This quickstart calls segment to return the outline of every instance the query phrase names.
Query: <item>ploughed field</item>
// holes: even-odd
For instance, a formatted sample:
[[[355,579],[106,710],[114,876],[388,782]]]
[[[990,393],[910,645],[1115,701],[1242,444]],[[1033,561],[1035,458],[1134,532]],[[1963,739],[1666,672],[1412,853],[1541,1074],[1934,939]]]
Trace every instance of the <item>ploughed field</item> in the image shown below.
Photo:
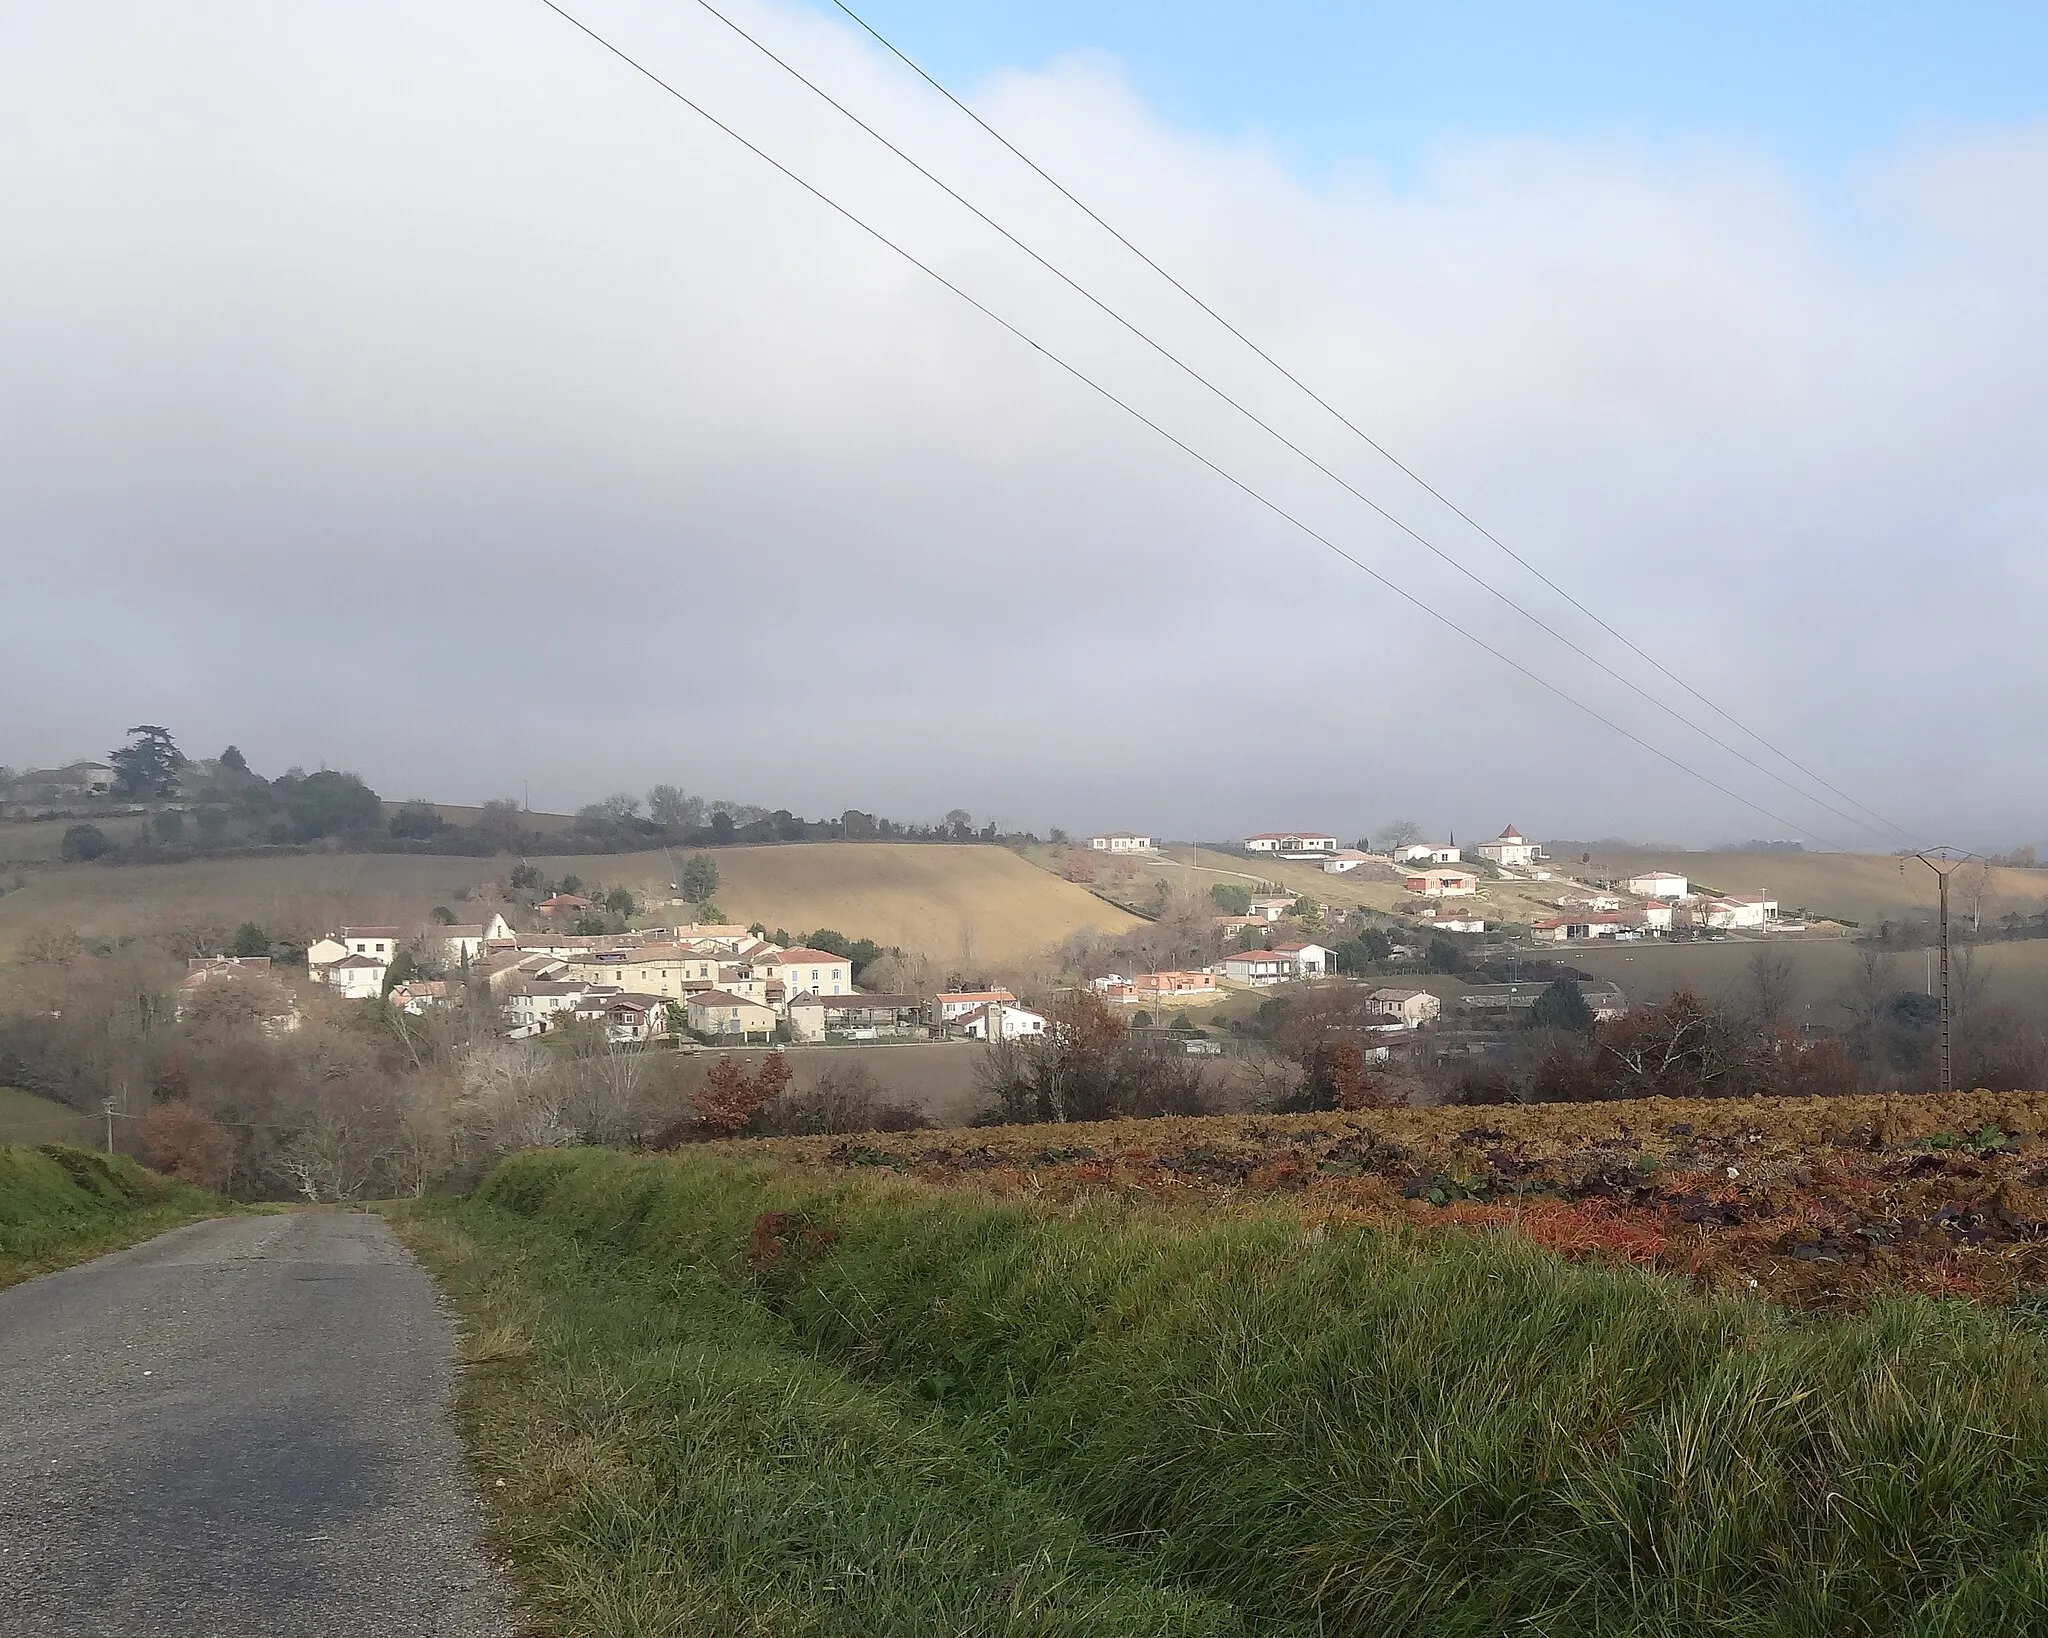
[[[1908,1291],[2005,1303],[2048,1299],[2048,1093],[1970,1093],[1801,1100],[1647,1100],[1596,1104],[1372,1110],[1274,1117],[1236,1116],[768,1140],[715,1146],[737,1154],[770,1154],[800,1172],[892,1172],[932,1183],[1057,1202],[1101,1194],[1221,1212],[1286,1203],[1313,1221],[1493,1230],[1517,1234],[1572,1257],[1619,1260],[1805,1308],[1858,1307],[1879,1292]]]

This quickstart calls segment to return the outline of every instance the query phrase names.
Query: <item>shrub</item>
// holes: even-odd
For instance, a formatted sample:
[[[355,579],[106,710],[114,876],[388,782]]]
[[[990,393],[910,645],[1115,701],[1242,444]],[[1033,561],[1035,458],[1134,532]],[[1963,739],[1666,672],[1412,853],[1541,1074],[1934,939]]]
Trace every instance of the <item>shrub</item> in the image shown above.
[[[60,843],[60,857],[67,862],[80,862],[98,859],[112,851],[112,843],[97,826],[87,823],[70,825],[64,833]]]

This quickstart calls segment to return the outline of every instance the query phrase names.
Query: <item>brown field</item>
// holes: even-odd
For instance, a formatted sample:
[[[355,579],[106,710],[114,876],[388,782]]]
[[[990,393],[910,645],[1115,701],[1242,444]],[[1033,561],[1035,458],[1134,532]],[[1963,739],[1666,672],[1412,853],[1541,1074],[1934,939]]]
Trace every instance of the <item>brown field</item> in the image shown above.
[[[799,932],[825,928],[949,960],[1017,961],[1039,953],[1084,927],[1116,933],[1137,925],[1136,918],[996,847],[884,843],[798,843],[771,847],[723,849],[713,853],[721,874],[717,902],[735,920]],[[664,855],[597,861],[535,860],[547,872],[576,868],[631,885],[638,880],[650,894],[669,879]]]
[[[749,1141],[714,1146],[812,1171],[890,1171],[934,1185],[1060,1201],[1102,1194],[1199,1210],[1295,1208],[1314,1221],[1498,1230],[1524,1234],[1567,1255],[1637,1262],[1723,1289],[1753,1289],[1801,1307],[1855,1307],[1880,1289],[2008,1301],[2048,1288],[2048,1094],[1969,1092],[1946,1097],[1885,1095],[1823,1099],[1644,1100],[1606,1103],[1375,1110],[1289,1116],[1234,1116]]]
[[[720,907],[736,919],[804,933],[825,927],[948,960],[966,956],[998,963],[1029,958],[1083,927],[1115,931],[1135,925],[1135,919],[999,847],[812,843],[717,850]],[[0,960],[17,953],[28,938],[41,931],[69,930],[91,939],[116,939],[197,925],[228,929],[252,920],[276,936],[308,937],[341,923],[410,925],[436,904],[456,905],[466,893],[492,902],[513,860],[325,853],[138,866],[78,865],[29,870],[23,887],[0,898]],[[642,898],[667,895],[670,856],[658,853],[537,858],[533,862],[553,877],[573,871],[588,882],[626,886]]]

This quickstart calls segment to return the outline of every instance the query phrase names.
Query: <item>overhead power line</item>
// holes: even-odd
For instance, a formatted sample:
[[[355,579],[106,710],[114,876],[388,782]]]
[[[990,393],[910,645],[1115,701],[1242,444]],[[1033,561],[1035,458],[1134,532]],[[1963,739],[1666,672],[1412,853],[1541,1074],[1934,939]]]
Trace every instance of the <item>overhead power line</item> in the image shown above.
[[[723,134],[1036,353],[1245,495],[1423,614],[1604,727],[1687,776],[1771,821],[1845,851],[1842,844],[1750,799],[1652,743],[1518,661],[1406,589],[1210,458],[990,307],[717,116],[553,0],[539,2]]]
[[[1384,511],[1378,504],[1359,494],[1358,497],[1445,561],[1511,605],[1521,614],[1557,638],[1589,661],[1721,748],[1777,780],[1782,785],[1860,827],[1872,821],[1880,828],[1895,833],[1902,840],[1913,841],[1911,833],[1830,782],[1735,716],[1661,662],[1548,574],[1500,538],[1292,371],[1205,299],[1085,202],[894,43],[842,0],[832,0],[834,6],[989,136],[1135,257],[1286,381],[1362,442],[1518,566],[1651,668],[1770,754],[1866,817],[1858,819],[1816,798],[1706,732],[1572,642],[1562,637],[1526,609],[1513,602],[1462,564],[1456,562],[1405,524]],[[741,29],[704,0],[698,2],[743,35]],[[745,36],[767,55],[775,55],[750,35]],[[1019,242],[993,221],[990,224],[1015,243]],[[1044,265],[1051,266],[1026,246],[1019,245]],[[968,208],[987,222],[990,219],[970,204]],[[1303,456],[1326,472],[1329,470],[1306,455]],[[1050,269],[1063,279],[1067,277],[1056,268]],[[1343,486],[1356,495],[1347,482]],[[870,130],[881,142],[886,140]],[[908,163],[916,162],[903,155]]]

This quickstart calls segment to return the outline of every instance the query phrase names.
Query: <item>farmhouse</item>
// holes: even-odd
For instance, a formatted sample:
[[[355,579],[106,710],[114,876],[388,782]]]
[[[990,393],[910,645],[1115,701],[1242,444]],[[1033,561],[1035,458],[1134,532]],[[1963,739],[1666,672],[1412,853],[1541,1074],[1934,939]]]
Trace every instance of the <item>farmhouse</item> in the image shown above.
[[[1337,853],[1340,849],[1337,836],[1319,833],[1262,833],[1244,840],[1243,847],[1246,852],[1272,854],[1287,858],[1310,857]]]
[[[925,1033],[923,1004],[911,995],[860,994],[837,995],[803,994],[791,999],[786,1010],[794,1039],[800,1042],[888,1040],[919,1038]]]
[[[313,973],[314,977],[340,993],[343,998],[353,1000],[381,998],[385,979],[391,964],[387,961],[364,955],[349,955],[327,964]]]
[[[1014,1005],[1017,997],[1004,989],[976,992],[946,992],[935,996],[938,1022],[949,1023],[987,1004],[996,1003]]]
[[[1439,997],[1425,990],[1398,988],[1383,988],[1371,991],[1368,1001],[1374,1012],[1390,1022],[1412,1029],[1441,1017],[1442,1003]]]
[[[1463,850],[1455,843],[1416,842],[1394,849],[1391,856],[1396,862],[1446,865],[1460,863]]]
[[[1048,1023],[1044,1016],[1010,1003],[991,1001],[954,1019],[954,1026],[967,1038],[985,1041],[993,1039],[1008,1041],[1043,1036]]]
[[[1594,912],[1539,920],[1532,925],[1532,936],[1537,939],[1564,942],[1616,937],[1624,933],[1639,930],[1643,924],[1641,916],[1624,912]]]
[[[1150,853],[1155,851],[1153,839],[1147,835],[1124,832],[1110,832],[1090,836],[1088,843],[1089,849],[1117,854]]]
[[[1766,895],[1737,895],[1707,900],[1694,912],[1697,924],[1716,930],[1763,928],[1776,919],[1778,906],[1776,899]]]
[[[1453,868],[1430,868],[1412,873],[1404,879],[1403,886],[1409,892],[1435,898],[1476,895],[1478,889],[1478,879],[1474,874]]]
[[[761,1002],[718,990],[693,993],[685,1004],[688,1027],[693,1033],[716,1038],[728,1038],[746,1041],[765,1041],[772,1038],[777,1021],[775,1011]]]
[[[1661,870],[1653,870],[1630,877],[1624,884],[1630,894],[1644,898],[1682,899],[1688,896],[1688,879],[1683,875]]]
[[[1510,824],[1495,840],[1480,843],[1476,850],[1480,856],[1498,866],[1510,868],[1532,864],[1543,855],[1541,846],[1525,838]]]
[[[1332,953],[1320,944],[1293,943],[1271,949],[1243,951],[1227,955],[1216,966],[1224,978],[1253,987],[1265,987],[1306,977],[1323,975],[1331,969]]]

